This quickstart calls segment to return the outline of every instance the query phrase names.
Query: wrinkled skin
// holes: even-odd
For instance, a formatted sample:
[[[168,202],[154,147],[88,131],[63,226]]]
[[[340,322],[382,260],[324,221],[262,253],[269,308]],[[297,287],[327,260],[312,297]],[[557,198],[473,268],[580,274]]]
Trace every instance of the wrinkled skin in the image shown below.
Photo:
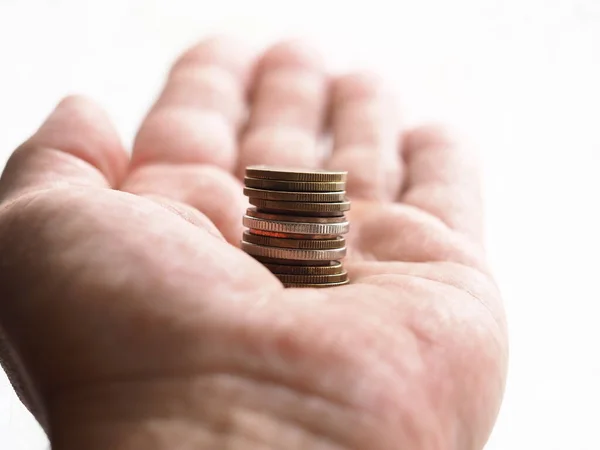
[[[91,101],[78,97],[65,98],[43,126],[13,154],[0,181],[0,323],[5,334],[2,358],[21,397],[44,426],[55,449],[350,449],[481,450],[493,426],[503,393],[507,360],[506,330],[500,296],[484,260],[477,173],[473,158],[441,128],[429,126],[403,131],[381,83],[368,74],[329,76],[313,51],[296,42],[277,44],[257,59],[226,38],[215,38],[190,49],[175,64],[164,91],[143,122],[130,159],[104,113]],[[246,165],[257,163],[349,170],[348,195],[353,202],[346,264],[352,284],[326,289],[286,289],[261,265],[238,248],[245,202],[239,176]],[[332,156],[320,153],[315,142],[327,128],[334,136]]]

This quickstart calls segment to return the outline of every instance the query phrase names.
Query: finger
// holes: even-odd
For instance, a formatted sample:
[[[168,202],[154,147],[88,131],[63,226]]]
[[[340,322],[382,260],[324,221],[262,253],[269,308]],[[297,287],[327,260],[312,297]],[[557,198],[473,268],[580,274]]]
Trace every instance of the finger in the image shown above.
[[[38,131],[17,149],[10,158],[0,180],[0,202],[9,201],[28,192],[64,185],[99,187],[113,187],[119,184],[125,173],[128,162],[128,157],[115,130],[104,111],[93,102],[82,97],[75,96],[65,98],[50,115]]]
[[[465,234],[479,242],[483,235],[482,204],[479,173],[476,155],[460,143],[441,127],[430,126],[414,129],[406,134],[404,140],[404,155],[408,176],[406,190],[401,194],[400,202],[415,206],[439,218],[451,228]]]
[[[301,167],[316,167],[320,163],[317,147],[317,140],[322,129],[327,99],[327,80],[320,57],[311,49],[297,42],[286,42],[276,45],[266,52],[258,64],[253,86],[251,87],[252,103],[248,126],[241,140],[240,162],[238,170],[241,174],[247,165],[258,164],[287,165]]]
[[[227,170],[233,170],[236,159],[236,131],[245,116],[245,82],[251,67],[251,55],[239,44],[226,38],[215,38],[204,42],[184,53],[174,65],[161,95],[146,117],[135,140],[132,159],[132,168],[145,164],[162,163],[191,163],[212,164]]]
[[[221,169],[207,165],[183,165],[177,166],[164,164],[160,165],[145,165],[130,175],[121,189],[139,195],[156,195],[178,202],[186,204],[199,211],[219,230],[228,242],[238,246],[243,229],[241,218],[248,204],[240,182],[230,174]]]
[[[452,232],[440,219],[413,206],[396,203],[374,205],[370,204],[361,205],[359,201],[353,213],[360,214],[352,222],[353,237],[348,236],[347,243],[353,247],[352,259],[357,260],[420,263],[452,262],[467,267],[472,267],[485,272],[488,268],[481,247],[463,235]]]
[[[356,199],[379,200],[391,200],[395,198],[401,182],[402,165],[397,150],[397,137],[399,133],[399,120],[393,98],[387,91],[382,82],[371,75],[357,73],[344,76],[335,80],[332,85],[331,118],[334,140],[334,148],[330,159],[326,162],[326,166],[333,170],[348,170],[347,190],[349,197]]]

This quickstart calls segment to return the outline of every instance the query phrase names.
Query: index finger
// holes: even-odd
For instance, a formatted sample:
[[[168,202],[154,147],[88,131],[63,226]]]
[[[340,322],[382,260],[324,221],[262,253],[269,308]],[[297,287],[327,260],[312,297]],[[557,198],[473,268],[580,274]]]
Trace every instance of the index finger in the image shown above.
[[[8,161],[0,179],[0,202],[10,201],[26,193],[66,185],[109,188],[118,186],[124,177],[128,162],[128,157],[116,131],[104,111],[92,101],[78,96],[72,96],[64,99],[49,116],[42,126],[14,152]]]
[[[245,84],[253,62],[253,55],[238,42],[225,38],[219,37],[204,41],[184,53],[175,64],[170,72],[164,89],[144,120],[135,140],[132,157],[132,170],[144,165],[161,164],[210,164],[232,172],[237,159],[236,134],[246,114]]]

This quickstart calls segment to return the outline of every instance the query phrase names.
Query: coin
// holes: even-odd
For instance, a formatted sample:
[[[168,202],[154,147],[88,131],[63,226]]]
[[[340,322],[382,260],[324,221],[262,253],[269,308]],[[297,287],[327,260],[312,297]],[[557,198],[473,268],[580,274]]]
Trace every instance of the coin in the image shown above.
[[[267,211],[284,211],[289,212],[293,211],[307,215],[336,216],[341,216],[346,211],[350,210],[350,202],[348,201],[334,202],[336,203],[308,202],[278,201],[265,200],[254,198],[250,198],[249,203],[255,206],[259,209],[263,209]]]
[[[349,279],[345,281],[332,283],[313,284],[291,283],[283,283],[284,287],[289,288],[325,288],[345,285],[349,283]]]
[[[276,214],[259,211],[255,207],[247,208],[246,214],[253,217],[274,221],[295,222],[320,223],[337,223],[344,222],[348,219],[344,216],[323,217],[305,216],[293,215],[289,213],[287,214]]]
[[[299,249],[316,249],[321,250],[336,249],[345,247],[345,239],[342,237],[338,237],[334,239],[296,239],[262,236],[245,231],[243,235],[243,240],[253,244],[271,247]]]
[[[278,221],[271,221],[252,217],[244,215],[242,224],[248,228],[272,232],[297,234],[322,235],[335,235],[348,233],[349,228],[349,222],[323,224],[321,223],[286,222]]]
[[[271,265],[288,266],[305,267],[310,267],[319,266],[326,267],[330,265],[332,261],[326,260],[302,260],[282,259],[263,257],[258,255],[254,255],[250,254],[253,258],[260,262],[264,265],[268,264]]]
[[[347,172],[262,166],[248,166],[246,170],[244,193],[253,207],[248,208],[243,218],[243,225],[249,229],[243,232],[241,248],[273,273],[285,287],[308,287],[323,288],[349,284],[348,276],[340,260],[346,255],[345,239],[341,236],[349,231],[349,222],[344,213],[350,209],[350,203],[345,196]]]
[[[272,180],[246,177],[244,180],[245,186],[251,188],[264,189],[280,191],[307,192],[328,192],[345,191],[346,182],[314,182],[292,181]]]
[[[344,269],[342,263],[338,261],[331,261],[328,265],[318,266],[310,266],[304,265],[304,266],[280,264],[263,263],[263,265],[275,274],[305,275],[335,275],[343,273]]]
[[[314,169],[298,168],[279,167],[259,165],[260,166],[248,166],[246,169],[246,177],[263,179],[289,181],[316,182],[345,182],[347,177],[347,171],[330,171]]]
[[[309,240],[307,239],[316,240],[329,240],[338,238],[339,236],[335,234],[333,235],[318,235],[304,234],[284,233],[265,231],[264,230],[250,229],[249,232],[254,235],[268,236],[274,238],[292,239]]]
[[[345,191],[335,192],[319,192],[315,193],[309,192],[299,192],[281,191],[257,189],[246,187],[243,192],[245,196],[252,198],[276,201],[297,202],[341,202],[346,200],[345,195]]]
[[[339,274],[327,275],[312,275],[284,274],[274,274],[280,281],[284,283],[305,284],[312,284],[335,283],[347,281],[348,277],[347,272],[343,272]]]
[[[241,247],[246,253],[271,258],[301,260],[337,260],[343,258],[346,253],[346,248],[322,250],[314,250],[268,247],[254,244],[241,240]]]

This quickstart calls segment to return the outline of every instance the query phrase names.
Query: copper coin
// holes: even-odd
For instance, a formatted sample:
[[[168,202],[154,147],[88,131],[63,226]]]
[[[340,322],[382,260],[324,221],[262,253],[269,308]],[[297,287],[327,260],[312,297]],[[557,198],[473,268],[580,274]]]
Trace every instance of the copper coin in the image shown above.
[[[305,216],[300,216],[296,214],[279,214],[269,213],[257,210],[255,206],[247,209],[246,214],[250,216],[262,219],[275,221],[292,222],[322,223],[338,223],[347,221],[346,216],[323,217]]]
[[[322,250],[315,250],[269,247],[251,243],[241,240],[241,249],[250,254],[269,258],[282,259],[305,260],[338,260],[344,257],[346,253],[346,248]]]
[[[325,288],[345,285],[349,284],[349,280],[345,280],[347,281],[329,283],[317,284],[312,284],[290,283],[283,283],[284,287],[289,288]]]
[[[257,207],[258,210],[262,209],[266,211],[279,211],[296,212],[299,214],[329,216],[342,216],[344,212],[350,209],[350,201],[344,201],[328,203],[320,202],[306,202],[278,201],[266,200],[254,198],[250,198],[249,203]]]
[[[335,283],[344,282],[348,280],[348,276],[346,272],[343,272],[339,274],[327,275],[313,275],[285,274],[274,274],[282,283],[301,284],[305,285],[308,284],[312,284]]]
[[[246,187],[260,189],[265,189],[279,191],[306,192],[328,192],[345,191],[346,182],[313,182],[291,181],[273,180],[245,177],[244,182]]]
[[[244,215],[242,224],[248,228],[253,229],[271,232],[296,234],[319,235],[337,235],[347,233],[349,229],[349,222],[333,223],[303,223],[271,221],[252,217]]]
[[[263,257],[255,255],[250,255],[255,259],[260,262],[265,266],[270,265],[288,266],[305,267],[312,267],[319,266],[326,267],[330,265],[332,261],[326,260],[300,260],[282,259]]]
[[[313,182],[345,182],[347,177],[347,171],[329,171],[316,169],[294,168],[259,165],[246,167],[246,177],[264,179],[290,181]]]
[[[304,266],[280,264],[263,263],[264,266],[269,269],[272,273],[277,274],[304,275],[335,275],[344,273],[344,268],[342,263],[338,261],[331,261],[328,265],[318,266],[310,266],[304,265]]]
[[[345,195],[345,191],[337,192],[319,192],[315,193],[309,192],[300,192],[280,191],[256,189],[246,187],[243,191],[245,195],[251,198],[276,201],[295,202],[322,202],[326,203],[333,202],[341,202],[346,200]]]
[[[246,230],[243,235],[243,240],[253,244],[272,247],[299,249],[311,249],[320,250],[337,249],[345,247],[345,239],[342,237],[338,237],[334,239],[294,239],[274,237],[264,236],[250,233]]]

